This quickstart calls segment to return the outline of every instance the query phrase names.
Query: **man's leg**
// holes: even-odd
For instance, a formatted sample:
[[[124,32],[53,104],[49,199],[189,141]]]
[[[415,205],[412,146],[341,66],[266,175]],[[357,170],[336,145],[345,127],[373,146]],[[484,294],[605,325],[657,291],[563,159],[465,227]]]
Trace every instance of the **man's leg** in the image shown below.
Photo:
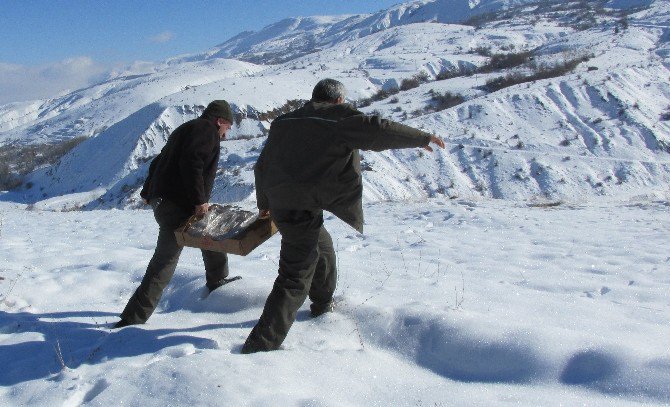
[[[249,335],[242,349],[242,353],[276,350],[283,342],[292,324],[295,320],[296,313],[307,297],[318,258],[318,245],[320,230],[323,223],[323,211],[283,211],[277,210],[272,212],[273,219],[282,236],[279,264],[279,273],[272,290],[266,301],[263,312],[258,322]]]
[[[221,285],[221,281],[229,275],[228,261],[228,257],[226,253],[202,250],[202,257],[204,262],[206,274],[206,285],[211,291]]]
[[[164,289],[170,281],[174,273],[182,248],[177,242],[173,231],[184,222],[190,215],[183,209],[168,201],[163,200],[154,210],[154,215],[159,227],[159,231],[156,248],[147,268],[145,275],[141,283],[129,301],[121,315],[121,319],[127,324],[140,324],[145,323],[154,311],[162,295]]]
[[[312,302],[310,307],[312,316],[315,317],[332,310],[332,303],[337,281],[336,256],[333,246],[332,238],[323,225],[319,231],[318,250],[319,256],[309,293],[309,297]]]

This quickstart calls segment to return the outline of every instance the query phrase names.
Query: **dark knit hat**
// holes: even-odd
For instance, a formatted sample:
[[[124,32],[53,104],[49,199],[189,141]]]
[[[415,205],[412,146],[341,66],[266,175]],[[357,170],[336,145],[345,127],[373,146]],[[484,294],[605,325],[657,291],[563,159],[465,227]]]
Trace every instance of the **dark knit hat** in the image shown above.
[[[208,104],[202,115],[206,115],[219,118],[226,120],[231,123],[234,123],[233,115],[232,111],[228,102],[224,100],[215,100]]]

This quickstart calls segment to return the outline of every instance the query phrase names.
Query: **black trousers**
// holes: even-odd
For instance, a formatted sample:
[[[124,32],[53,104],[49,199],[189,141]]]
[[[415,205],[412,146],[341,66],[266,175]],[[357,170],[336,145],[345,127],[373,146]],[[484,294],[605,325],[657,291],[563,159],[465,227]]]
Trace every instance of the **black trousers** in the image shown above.
[[[278,276],[275,281],[271,292],[266,301],[263,312],[258,322],[249,335],[242,349],[243,353],[274,350],[279,348],[296,318],[297,311],[309,295],[313,311],[324,307],[332,302],[337,280],[336,257],[331,237],[323,225],[323,211],[287,210],[271,210],[272,217],[282,236]]]
[[[178,245],[173,231],[183,224],[192,214],[188,211],[167,200],[152,200],[151,204],[154,208],[154,217],[159,226],[159,232],[155,251],[140,285],[130,299],[120,317],[131,324],[140,324],[146,322],[156,308],[164,290],[170,281],[176,268],[183,246]],[[205,267],[207,283],[214,283],[228,276],[228,259],[225,253],[202,250],[202,255]]]

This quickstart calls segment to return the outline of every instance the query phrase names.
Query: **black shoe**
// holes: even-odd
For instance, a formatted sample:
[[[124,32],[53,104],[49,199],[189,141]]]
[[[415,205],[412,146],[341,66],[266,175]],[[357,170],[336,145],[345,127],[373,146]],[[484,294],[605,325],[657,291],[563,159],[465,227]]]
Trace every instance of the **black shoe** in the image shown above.
[[[213,283],[207,283],[206,286],[210,293],[220,287],[234,281],[241,279],[241,276],[234,276],[236,277],[224,278]]]
[[[241,354],[251,354],[261,352],[269,352],[274,351],[280,349],[280,344],[274,344],[267,340],[259,339],[256,335],[256,327],[255,327],[245,341],[245,342],[240,351]]]
[[[334,305],[333,300],[329,302],[324,304],[320,304],[312,303],[310,306],[310,314],[312,318],[315,318],[320,316],[326,313],[335,311],[334,310]]]
[[[251,354],[259,352],[266,352],[269,350],[264,348],[257,342],[249,337],[248,337],[241,349],[241,354]]]
[[[125,327],[134,324],[132,324],[127,321],[123,319],[121,319],[113,325],[112,329],[117,329]]]
[[[260,351],[260,350],[252,348],[254,347],[249,346],[245,343],[242,348],[241,350],[241,354],[252,354]]]

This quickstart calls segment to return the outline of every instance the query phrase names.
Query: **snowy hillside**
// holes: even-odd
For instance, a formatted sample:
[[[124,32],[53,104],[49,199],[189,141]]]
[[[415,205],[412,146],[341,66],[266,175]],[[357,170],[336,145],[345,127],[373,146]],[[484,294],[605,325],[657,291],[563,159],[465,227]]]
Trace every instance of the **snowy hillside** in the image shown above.
[[[196,117],[210,100],[224,98],[231,102],[238,118],[228,140],[222,144],[222,160],[213,201],[253,203],[253,182],[251,170],[273,117],[310,96],[312,86],[322,77],[338,78],[349,87],[348,101],[358,103],[364,112],[378,114],[445,136],[450,148],[431,155],[411,150],[364,154],[366,201],[420,199],[433,196],[575,201],[605,196],[621,199],[668,196],[670,176],[670,111],[668,2],[590,2],[584,3],[458,2],[454,0],[411,2],[368,16],[316,17],[280,22],[254,34],[244,34],[205,54],[129,70],[105,82],[54,99],[0,106],[0,140],[7,145],[29,145],[85,137],[89,138],[53,164],[39,168],[3,198],[54,209],[138,206],[137,191],[152,157],[159,152],[168,134],[184,121]],[[279,65],[257,65],[216,56],[275,51],[279,47],[297,52]],[[447,14],[460,21],[476,16],[473,25],[445,24]],[[309,54],[291,42],[311,42]],[[455,3],[471,11],[455,14]],[[323,39],[318,44],[304,36]]]

